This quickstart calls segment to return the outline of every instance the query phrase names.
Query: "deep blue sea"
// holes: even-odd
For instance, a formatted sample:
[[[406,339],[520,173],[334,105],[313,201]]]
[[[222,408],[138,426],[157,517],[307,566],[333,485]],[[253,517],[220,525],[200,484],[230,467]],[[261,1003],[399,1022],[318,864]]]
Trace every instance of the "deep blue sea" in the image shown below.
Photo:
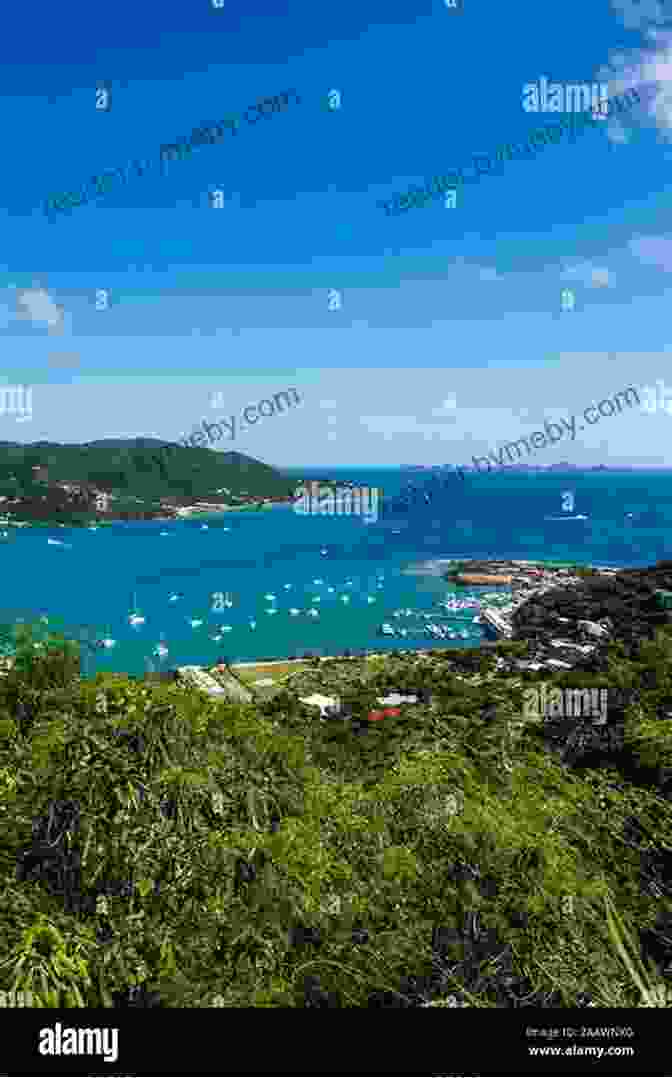
[[[464,647],[464,641],[439,642],[420,636],[382,638],[376,629],[398,609],[429,610],[450,588],[438,577],[408,571],[433,558],[507,558],[570,561],[605,566],[641,567],[672,556],[672,473],[490,473],[467,477],[464,482],[444,471],[448,484],[430,505],[392,516],[383,508],[378,522],[367,524],[358,517],[300,516],[284,505],[257,513],[233,512],[186,521],[128,522],[97,530],[58,528],[10,528],[10,539],[0,543],[2,566],[1,620],[48,616],[73,629],[82,624],[117,642],[109,651],[83,652],[83,674],[108,669],[136,674],[187,664],[210,664],[222,656],[234,662],[311,653],[337,654],[346,649]],[[290,476],[341,478],[382,488],[389,498],[409,482],[418,487],[428,480],[428,471],[392,469],[284,469]],[[289,616],[289,608],[318,608],[321,617]],[[233,606],[215,611],[213,594],[228,593]],[[134,603],[146,622],[133,628],[127,619]],[[161,640],[169,650],[163,659],[152,653]],[[420,619],[403,619],[395,623],[409,628]],[[211,639],[227,625],[232,627],[217,641]],[[190,619],[203,621],[193,628]]]

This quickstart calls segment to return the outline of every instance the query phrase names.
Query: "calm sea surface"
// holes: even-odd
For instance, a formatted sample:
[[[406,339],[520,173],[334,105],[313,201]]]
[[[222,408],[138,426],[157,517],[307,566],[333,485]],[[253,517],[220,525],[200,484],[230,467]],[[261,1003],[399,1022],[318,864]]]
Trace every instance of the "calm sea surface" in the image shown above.
[[[421,618],[391,618],[397,608],[429,611],[450,589],[439,577],[408,571],[429,559],[472,557],[578,561],[597,565],[637,567],[672,557],[672,473],[484,474],[461,481],[448,475],[448,487],[427,507],[396,517],[379,508],[380,519],[371,525],[358,518],[298,516],[287,506],[256,513],[232,512],[188,521],[128,522],[95,531],[68,528],[10,529],[10,539],[0,543],[2,569],[1,619],[48,615],[73,628],[84,624],[99,635],[117,640],[114,648],[84,656],[84,674],[106,669],[138,674],[185,664],[208,664],[220,657],[241,661],[306,653],[337,654],[346,649],[464,646],[464,641],[437,642],[411,632]],[[389,497],[410,481],[419,488],[429,477],[427,470],[327,469],[328,476],[381,487]],[[383,620],[410,629],[407,638],[382,638],[376,631]],[[214,611],[213,594],[228,593],[233,606]],[[134,603],[146,621],[134,628],[127,619]],[[287,470],[289,475],[323,477],[325,470]],[[152,653],[162,640],[169,650],[163,660]],[[320,610],[319,619],[303,613],[310,607]],[[288,614],[291,607],[301,609],[299,617]],[[437,618],[443,625],[451,620],[443,614]],[[190,619],[203,621],[193,628]]]

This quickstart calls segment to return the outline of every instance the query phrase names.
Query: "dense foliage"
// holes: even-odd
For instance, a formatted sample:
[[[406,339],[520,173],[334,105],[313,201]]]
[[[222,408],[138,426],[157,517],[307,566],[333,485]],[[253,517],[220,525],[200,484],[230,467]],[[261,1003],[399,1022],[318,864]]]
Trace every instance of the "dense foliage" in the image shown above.
[[[172,446],[168,454],[161,451],[168,443],[153,439],[106,440],[82,445],[63,445],[45,442],[23,445],[0,443],[0,496],[11,499],[21,499],[20,506],[9,506],[19,519],[82,521],[92,518],[93,501],[88,496],[64,492],[56,483],[89,484],[94,488],[115,494],[120,500],[107,515],[140,517],[150,514],[149,506],[160,499],[175,498],[178,504],[198,498],[225,501],[215,493],[225,487],[231,496],[290,497],[296,485],[272,467],[238,452],[221,453],[210,449]],[[138,498],[148,506],[138,505]]]
[[[644,958],[646,977],[664,984],[672,952],[672,807],[663,769],[672,764],[670,638],[660,632],[629,659],[611,651],[606,682],[633,688],[632,703],[609,722],[600,756],[575,739],[569,753],[547,743],[543,720],[521,721],[523,678],[493,673],[496,648],[472,662],[469,652],[325,664],[292,677],[285,692],[257,707],[217,703],[195,690],[101,675],[88,683],[78,679],[72,649],[45,637],[38,649],[26,628],[19,631],[17,665],[0,678],[0,989],[32,990],[42,1006],[410,1006],[428,1002],[483,1006],[641,1006],[643,997],[613,940],[621,925],[632,962]],[[352,716],[322,721],[296,700],[304,690],[342,688],[347,668]],[[423,691],[433,694],[386,721],[366,724],[365,709],[384,690]],[[552,684],[570,684],[572,675],[560,675]],[[564,731],[564,750],[578,730]],[[665,992],[647,999],[665,1005]]]

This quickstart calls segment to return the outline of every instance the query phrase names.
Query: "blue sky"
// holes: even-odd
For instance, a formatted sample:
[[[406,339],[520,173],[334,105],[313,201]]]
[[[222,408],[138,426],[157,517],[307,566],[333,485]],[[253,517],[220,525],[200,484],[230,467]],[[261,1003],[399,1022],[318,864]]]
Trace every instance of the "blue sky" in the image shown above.
[[[72,0],[40,9],[37,36],[31,6],[9,5],[0,48],[0,104],[5,133],[0,324],[4,345],[3,382],[33,386],[31,421],[0,415],[0,440],[77,442],[112,436],[182,437],[196,427],[294,385],[302,396],[301,408],[262,422],[220,445],[277,465],[463,463],[623,389],[666,378],[669,344],[672,213],[665,192],[672,167],[672,4],[569,0],[553,11],[528,0],[512,5],[463,0],[463,12],[450,11],[443,0],[341,2],[335,5],[227,0],[219,11],[207,0],[181,4],[116,0],[112,10]],[[375,204],[561,117],[524,112],[522,86],[544,76],[557,83],[608,82],[610,97],[633,85],[647,87],[642,106],[627,115],[505,168],[460,192],[455,210],[439,202],[389,218]],[[136,157],[157,159],[160,145],[292,87],[302,103],[193,154],[192,160],[129,182],[102,198],[48,221],[42,201]],[[537,462],[672,464],[672,415],[631,411],[535,455]],[[95,110],[95,86],[105,80],[113,89],[110,112]],[[329,113],[322,104],[332,88],[341,94],[341,108]],[[212,209],[209,192],[224,190],[224,209]],[[575,309],[562,311],[561,291],[572,289]],[[98,290],[108,291],[109,308],[96,310]],[[330,289],[339,292],[340,309],[329,310]],[[212,393],[221,393],[225,408],[210,408]]]

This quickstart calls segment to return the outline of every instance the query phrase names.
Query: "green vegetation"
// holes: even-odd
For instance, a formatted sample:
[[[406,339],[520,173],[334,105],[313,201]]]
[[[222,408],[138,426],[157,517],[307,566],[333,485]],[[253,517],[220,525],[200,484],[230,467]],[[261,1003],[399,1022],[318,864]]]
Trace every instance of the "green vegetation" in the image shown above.
[[[43,442],[26,446],[0,443],[0,497],[20,500],[18,504],[0,503],[0,512],[10,511],[16,519],[45,520],[74,524],[107,518],[131,518],[165,515],[162,505],[182,506],[197,500],[233,505],[242,504],[254,498],[292,496],[295,484],[268,465],[236,452],[222,453],[210,449],[185,447],[150,439],[100,441],[82,445],[62,445]],[[98,511],[95,506],[95,490],[113,494],[108,511]],[[82,485],[85,489],[73,492],[63,491],[62,484]]]
[[[75,647],[46,635],[36,649],[30,627],[15,630],[16,663],[0,680],[0,990],[33,991],[39,1006],[111,1006],[139,993],[165,1007],[391,1006],[454,1002],[479,1007],[511,1006],[521,999],[553,1006],[669,1006],[672,1000],[659,969],[672,950],[672,808],[662,771],[672,763],[672,726],[660,713],[672,691],[672,641],[664,628],[628,659],[617,646],[607,653],[607,671],[581,682],[628,686],[636,690],[624,715],[622,745],[608,760],[580,766],[545,743],[540,720],[521,721],[523,679],[493,671],[498,649],[330,663],[295,673],[273,699],[245,707],[224,703],[177,684],[151,685],[118,676],[78,680]],[[346,677],[354,717],[321,722],[296,699],[306,689],[344,688]],[[432,699],[376,724],[363,721],[372,698],[391,688],[404,692],[431,688]]]

